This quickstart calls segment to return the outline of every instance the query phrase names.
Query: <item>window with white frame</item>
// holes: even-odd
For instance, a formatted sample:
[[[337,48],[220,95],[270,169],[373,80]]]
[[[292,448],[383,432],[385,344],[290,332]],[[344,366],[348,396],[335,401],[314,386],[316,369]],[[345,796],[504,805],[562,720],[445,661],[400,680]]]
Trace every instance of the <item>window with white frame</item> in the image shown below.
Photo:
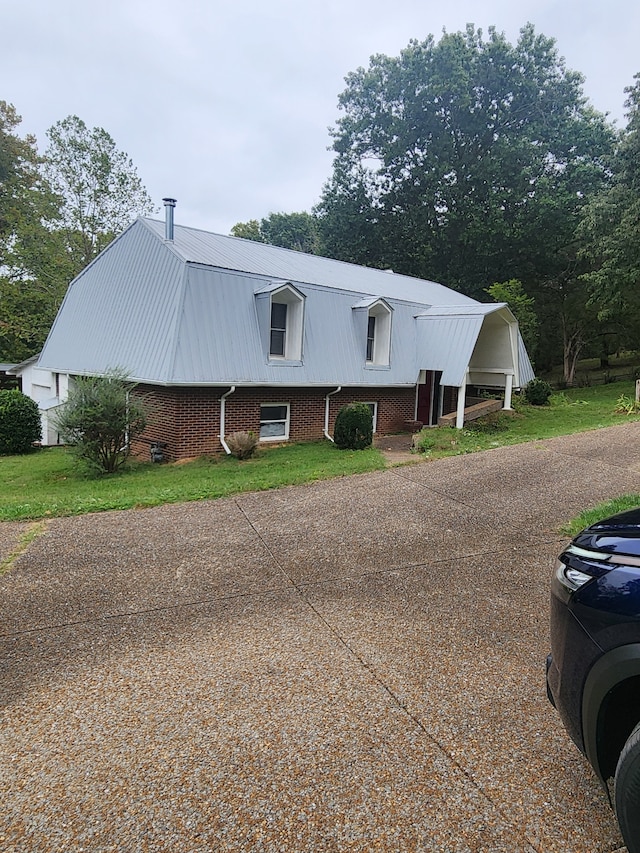
[[[372,365],[389,365],[390,361],[391,326],[391,310],[384,302],[380,301],[371,306],[368,312],[366,351],[366,363]]]
[[[377,427],[377,416],[378,402],[365,402],[365,405],[370,409],[372,417],[372,427],[373,433],[376,433]]]
[[[270,441],[287,440],[289,436],[290,412],[290,403],[266,403],[261,405],[260,410],[260,429],[259,436],[261,441]]]
[[[287,307],[287,303],[272,302],[271,307],[270,349],[270,356],[284,357],[286,350]]]
[[[298,361],[302,359],[304,297],[293,287],[286,285],[271,294],[269,358],[280,359]]]

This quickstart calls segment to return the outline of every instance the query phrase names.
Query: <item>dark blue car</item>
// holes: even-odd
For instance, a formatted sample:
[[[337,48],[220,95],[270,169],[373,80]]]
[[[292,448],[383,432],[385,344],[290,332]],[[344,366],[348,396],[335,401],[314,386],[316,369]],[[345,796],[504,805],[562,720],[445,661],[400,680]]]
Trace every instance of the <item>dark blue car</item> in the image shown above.
[[[610,517],[583,530],[560,555],[552,583],[551,610],[551,653],[547,660],[547,692],[572,739],[588,759],[615,806],[618,819],[629,853],[640,853],[640,512],[639,508]]]

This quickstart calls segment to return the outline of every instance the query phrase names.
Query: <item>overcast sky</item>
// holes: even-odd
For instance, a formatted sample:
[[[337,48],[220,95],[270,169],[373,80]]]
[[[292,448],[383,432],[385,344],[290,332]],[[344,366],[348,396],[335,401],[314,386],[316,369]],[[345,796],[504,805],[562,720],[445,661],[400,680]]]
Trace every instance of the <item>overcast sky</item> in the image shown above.
[[[586,75],[585,91],[594,106],[624,126],[624,91],[640,68],[640,4],[635,0],[300,0],[245,0],[241,2],[206,0],[0,0],[0,98],[13,104],[23,119],[19,134],[35,133],[40,151],[46,149],[45,131],[57,121],[75,113],[91,127],[102,126],[131,157],[146,188],[160,208],[163,195],[177,197],[176,222],[225,234],[235,222],[261,218],[271,212],[309,210],[318,200],[332,163],[328,129],[338,118],[337,100],[347,73],[367,64],[372,54],[398,55],[410,40],[464,29],[468,22],[487,30],[493,24],[514,43],[522,26],[530,20],[538,32],[554,38],[569,67]]]

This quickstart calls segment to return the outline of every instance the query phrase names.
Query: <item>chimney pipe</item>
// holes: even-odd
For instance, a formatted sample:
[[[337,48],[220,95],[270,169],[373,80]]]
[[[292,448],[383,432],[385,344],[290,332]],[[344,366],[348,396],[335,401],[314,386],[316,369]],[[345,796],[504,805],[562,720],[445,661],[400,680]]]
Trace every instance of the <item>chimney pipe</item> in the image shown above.
[[[176,199],[170,198],[164,198],[163,202],[165,206],[165,240],[168,242],[173,242],[174,238],[174,210],[176,203]]]

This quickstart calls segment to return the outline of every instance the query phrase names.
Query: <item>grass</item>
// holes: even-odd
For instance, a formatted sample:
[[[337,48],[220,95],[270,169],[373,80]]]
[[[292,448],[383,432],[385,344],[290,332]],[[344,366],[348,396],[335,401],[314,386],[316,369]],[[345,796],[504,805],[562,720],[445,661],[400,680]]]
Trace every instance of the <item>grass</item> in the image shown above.
[[[332,443],[324,442],[261,448],[254,458],[241,462],[232,457],[204,458],[185,464],[159,465],[139,462],[123,473],[99,478],[87,478],[76,468],[72,454],[63,448],[46,448],[26,456],[0,457],[0,521],[31,520],[109,510],[156,506],[161,504],[223,497],[247,491],[257,491],[385,468],[383,455],[374,448],[352,452],[338,450]],[[640,419],[639,414],[623,415],[615,413],[616,402],[621,395],[635,396],[634,382],[618,383],[568,390],[552,395],[549,406],[536,407],[518,403],[514,416],[501,413],[471,424],[459,431],[446,426],[423,432],[426,458],[432,459],[558,436]]]
[[[600,520],[617,513],[640,506],[640,494],[630,494],[600,504],[593,508],[584,511],[570,522],[561,528],[561,532],[572,538],[584,528]]]
[[[470,453],[502,446],[555,437],[640,419],[640,414],[624,415],[615,413],[616,403],[622,394],[634,398],[636,385],[632,382],[620,382],[604,385],[574,389],[553,393],[547,406],[532,406],[517,402],[514,415],[499,413],[469,424],[459,431],[448,427],[440,427],[422,432],[426,455],[434,459],[455,454]]]
[[[256,491],[381,469],[386,466],[382,454],[374,448],[355,452],[341,451],[328,442],[263,449],[252,459],[241,462],[232,457],[216,458],[202,458],[186,464],[156,465],[149,463],[135,463],[125,472],[99,478],[87,478],[75,466],[73,456],[65,448],[45,448],[26,456],[0,457],[0,521],[26,520],[83,514],[89,512],[154,506],[169,503],[218,498],[248,491]]]

